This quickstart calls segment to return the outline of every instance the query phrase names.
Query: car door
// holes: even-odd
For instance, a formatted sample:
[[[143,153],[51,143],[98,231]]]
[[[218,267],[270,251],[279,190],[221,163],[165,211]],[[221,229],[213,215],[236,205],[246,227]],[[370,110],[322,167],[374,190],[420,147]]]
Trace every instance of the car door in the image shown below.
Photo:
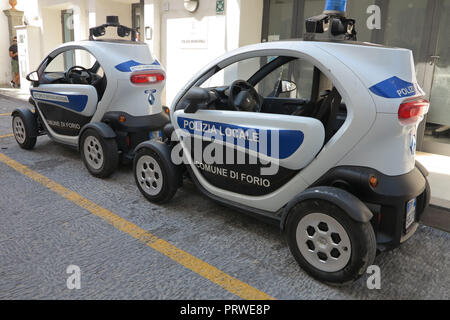
[[[310,96],[302,98],[302,93],[311,91],[312,81],[305,78],[312,76],[314,68],[306,69],[302,75],[305,79],[298,80],[296,92],[286,92],[273,97],[274,86],[281,80],[288,76],[289,68],[281,68],[275,60],[273,68],[263,67],[278,57],[254,57],[236,62],[220,70],[218,67],[211,69],[217,71],[205,81],[201,80],[196,85],[217,96],[224,95],[212,104],[198,108],[187,108],[189,97],[194,91],[189,90],[176,106],[172,122],[182,138],[181,143],[188,159],[192,170],[205,189],[214,193],[215,188],[250,196],[263,196],[277,190],[295,176],[313,160],[324,145],[325,131],[322,122],[312,117],[293,115],[294,111],[300,110],[306,106]],[[265,98],[260,112],[247,112],[234,110],[226,100],[228,85],[236,80],[245,80],[257,82],[253,83],[259,94]],[[275,110],[278,103],[279,111]],[[293,59],[286,59],[287,63]],[[295,105],[295,110],[290,107]]]
[[[78,66],[89,69],[95,64],[95,59],[90,53],[85,50],[68,48],[70,49],[59,50],[49,56],[41,67],[38,86],[31,88],[31,95],[38,107],[39,111],[47,126],[55,137],[62,136],[78,136],[81,129],[85,124],[89,123],[96,110],[98,99],[98,94],[96,88],[86,81],[74,81],[67,78],[67,72],[71,67]]]

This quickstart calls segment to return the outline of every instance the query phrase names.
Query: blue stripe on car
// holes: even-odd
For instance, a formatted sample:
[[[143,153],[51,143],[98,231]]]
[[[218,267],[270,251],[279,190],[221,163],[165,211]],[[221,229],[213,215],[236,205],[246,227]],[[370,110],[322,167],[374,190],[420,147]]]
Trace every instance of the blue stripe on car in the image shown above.
[[[417,94],[418,90],[416,84],[409,82],[403,80],[395,76],[394,76],[379,83],[369,88],[371,92],[379,96],[386,98],[401,98],[413,96]]]
[[[276,159],[286,159],[293,155],[300,147],[303,143],[304,139],[304,133],[299,130],[278,130],[262,128],[253,128],[234,125],[224,123],[196,120],[182,117],[178,117],[177,121],[180,128],[189,132],[190,134],[195,136],[212,137],[218,140],[218,137],[224,137],[222,141],[231,142],[237,146],[244,146],[245,149],[255,151]],[[254,132],[259,136],[263,131],[267,132],[267,146],[265,149],[258,140],[257,142],[242,138],[230,137],[229,133],[234,130],[238,130],[238,134]],[[276,132],[278,133],[279,145],[279,149],[278,156],[272,152],[272,137]],[[209,129],[204,132],[203,129]],[[202,131],[198,130],[201,127]]]
[[[160,63],[155,59],[153,63],[149,64],[145,64],[138,62],[134,60],[130,60],[119,64],[115,66],[116,69],[121,72],[131,72],[131,68],[136,66],[145,65],[160,65]]]
[[[39,101],[45,102],[49,102],[53,104],[59,105],[77,112],[83,112],[86,107],[88,99],[88,95],[80,95],[62,94],[37,90],[32,90],[31,93],[32,91],[33,98]],[[35,97],[34,93],[39,93],[55,95],[65,97],[70,101],[66,102],[58,101],[46,99],[38,98]]]

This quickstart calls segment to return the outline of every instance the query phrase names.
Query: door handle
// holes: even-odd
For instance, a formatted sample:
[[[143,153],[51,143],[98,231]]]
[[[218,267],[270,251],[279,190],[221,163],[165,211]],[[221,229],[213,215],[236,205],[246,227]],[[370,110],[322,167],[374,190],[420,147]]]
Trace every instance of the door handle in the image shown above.
[[[440,59],[440,56],[432,55],[434,56],[430,56],[429,64],[431,65],[435,65]]]

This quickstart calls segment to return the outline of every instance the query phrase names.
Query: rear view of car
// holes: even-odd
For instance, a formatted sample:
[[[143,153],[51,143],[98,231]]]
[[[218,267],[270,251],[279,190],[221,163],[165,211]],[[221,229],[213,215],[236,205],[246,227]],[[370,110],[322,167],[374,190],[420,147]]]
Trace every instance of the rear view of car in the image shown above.
[[[404,241],[415,231],[419,219],[429,201],[429,187],[425,178],[427,172],[420,164],[416,164],[415,158],[417,129],[424,116],[428,112],[429,102],[424,99],[424,93],[418,84],[416,78],[412,52],[406,49],[378,47],[360,45],[359,46],[330,46],[326,50],[349,65],[368,89],[375,106],[376,117],[370,129],[347,155],[337,165],[359,167],[362,175],[367,177],[368,183],[360,188],[354,188],[357,195],[368,202],[376,213],[377,219],[373,221],[376,229],[386,237],[380,237],[382,243],[379,247],[392,248]]]

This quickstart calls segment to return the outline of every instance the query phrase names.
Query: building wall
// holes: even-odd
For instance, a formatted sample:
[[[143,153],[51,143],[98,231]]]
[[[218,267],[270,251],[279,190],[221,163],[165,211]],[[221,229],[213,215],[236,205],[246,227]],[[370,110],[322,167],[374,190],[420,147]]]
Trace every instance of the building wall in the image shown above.
[[[131,16],[131,3],[139,0],[118,2],[109,0],[18,0],[17,9],[23,11],[26,21],[31,25],[38,26],[41,30],[41,44],[40,49],[31,53],[39,56],[41,61],[51,50],[63,43],[61,20],[61,10],[73,9],[74,13],[74,36],[75,40],[84,40],[88,39],[89,33],[89,27],[105,23],[107,15],[115,15],[119,16],[121,24],[131,26],[132,21]],[[4,32],[4,36],[0,37],[0,59],[3,63],[0,66],[0,85],[8,84],[11,79],[11,71],[10,60],[8,50],[10,44],[9,36],[6,36],[8,28],[7,19],[5,15],[1,11],[0,16],[0,27]],[[0,8],[2,11],[11,8],[7,0],[0,0]]]
[[[216,15],[216,1],[201,1],[198,10],[194,13],[187,12],[184,8],[183,1],[173,0],[167,1],[161,1],[161,61],[167,72],[167,79],[165,97],[165,104],[170,106],[176,94],[199,70],[211,61],[229,51],[244,45],[261,42],[261,35],[263,0],[226,0],[225,15]],[[186,43],[186,41],[197,41],[197,43]]]
[[[9,53],[8,49],[9,49],[11,37],[8,33],[8,23],[7,18],[2,11],[5,10],[10,9],[9,0],[0,0],[0,30],[3,30],[0,39],[0,61],[2,62],[0,65],[0,85],[4,85],[9,83],[12,79],[11,74],[11,70]],[[24,11],[24,16],[26,20],[29,24],[36,25],[40,24],[38,9],[38,0],[18,0],[16,8],[17,10]]]
[[[166,99],[165,103],[169,106],[174,97],[184,84],[201,68],[212,60],[228,51],[248,44],[260,42],[262,21],[263,1],[259,0],[225,0],[226,8],[225,15],[216,15],[216,0],[200,1],[199,9],[193,14],[186,11],[181,0],[145,0],[145,26],[152,27],[152,39],[144,39],[155,57],[160,60],[167,72]],[[61,10],[74,9],[74,32],[75,40],[87,39],[89,27],[105,23],[107,15],[118,15],[122,25],[132,26],[131,7],[132,0],[120,2],[108,0],[18,0],[18,9],[23,8],[29,24],[41,27],[41,49],[33,54],[39,54],[41,59],[52,50],[62,43]],[[10,61],[7,50],[9,46],[8,39],[3,36],[0,40],[0,55],[1,61]],[[0,65],[0,83],[6,83],[10,81],[10,63]],[[182,43],[183,40],[196,40],[206,41],[200,45]],[[3,30],[7,30],[7,21],[4,15],[0,17],[0,26],[4,26]],[[9,8],[8,0],[0,0],[1,9]]]
[[[240,0],[240,30],[239,47],[247,45],[261,42],[262,25],[263,15],[263,5],[264,1],[260,0]]]
[[[42,8],[41,15],[43,23],[42,28],[42,38],[43,40],[41,44],[42,49],[41,56],[42,59],[49,53],[57,46],[61,44],[63,38],[61,24],[61,14],[59,9]]]
[[[96,20],[94,25],[90,24],[93,26],[100,25],[106,23],[106,17],[109,16],[114,15],[119,17],[119,22],[123,25],[128,26],[132,26],[131,11],[131,4],[114,2],[110,0],[95,0],[96,5],[95,6],[95,12]]]

